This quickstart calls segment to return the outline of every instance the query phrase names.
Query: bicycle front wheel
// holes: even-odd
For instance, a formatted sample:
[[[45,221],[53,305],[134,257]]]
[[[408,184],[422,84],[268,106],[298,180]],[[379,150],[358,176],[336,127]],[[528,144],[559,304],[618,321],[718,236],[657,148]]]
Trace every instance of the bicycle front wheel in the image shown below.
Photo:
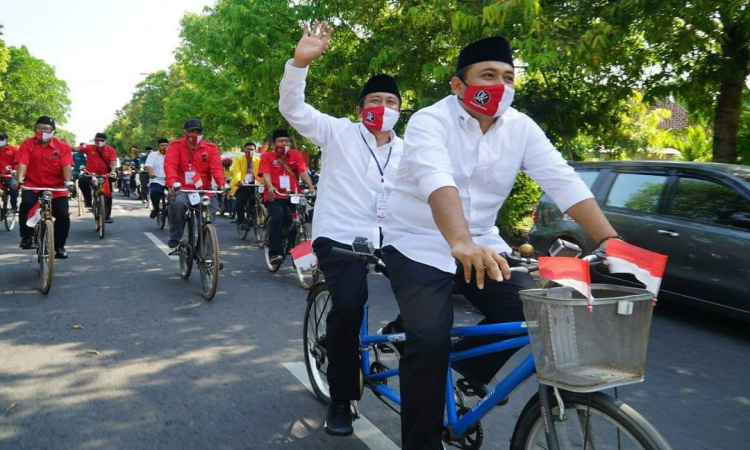
[[[202,229],[202,239],[200,251],[201,257],[199,260],[199,267],[201,275],[201,282],[204,298],[210,302],[215,296],[218,286],[220,262],[218,236],[214,227],[210,224],[205,224]]]
[[[51,289],[54,267],[54,256],[51,254],[54,249],[54,233],[52,220],[48,219],[41,224],[37,244],[37,253],[41,279],[41,290],[43,294],[47,294]]]
[[[655,428],[634,409],[622,402],[600,392],[588,394],[560,391],[564,403],[566,420],[553,422],[561,448],[572,449],[614,449],[671,450],[670,446]],[[541,414],[538,393],[527,404],[517,422],[510,445],[511,450],[535,450],[548,448],[544,430],[544,424]],[[559,407],[552,396],[552,412],[555,417],[559,416]]]
[[[83,215],[84,211],[84,201],[82,193],[79,187],[77,181],[76,184],[76,196],[78,211],[78,215],[79,217]]]
[[[309,379],[316,397],[325,404],[329,404],[331,400],[329,388],[327,382],[328,358],[325,346],[326,330],[326,318],[332,306],[329,289],[325,283],[320,283],[308,294],[303,327],[303,349],[306,367]]]
[[[167,206],[164,197],[160,201],[160,210],[157,216],[157,225],[160,230],[164,229],[166,223],[167,213]]]
[[[269,247],[268,239],[270,226],[272,221],[273,220],[269,217],[266,222],[265,230],[264,235],[265,233],[264,246],[264,252],[267,268],[268,271],[274,273],[278,271],[280,267],[280,264],[273,264],[271,261],[271,257]]]
[[[98,205],[99,213],[99,235],[100,239],[103,239],[105,235],[105,224],[107,211],[106,208],[106,198],[103,194],[99,196],[99,207]]]
[[[179,245],[179,255],[180,277],[186,280],[190,277],[192,271],[194,243],[193,222],[192,216],[188,215],[183,230],[183,235]]]
[[[17,213],[13,209],[9,207],[8,203],[9,203],[7,196],[4,198],[3,211],[3,219],[4,225],[7,231],[11,231],[14,229],[17,219]]]

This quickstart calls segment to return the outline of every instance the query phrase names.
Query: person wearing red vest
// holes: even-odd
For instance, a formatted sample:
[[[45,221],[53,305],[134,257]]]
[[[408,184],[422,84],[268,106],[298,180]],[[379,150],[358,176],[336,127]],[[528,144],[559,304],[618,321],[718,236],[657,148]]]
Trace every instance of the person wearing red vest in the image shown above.
[[[17,181],[13,185],[13,189],[17,190],[24,185],[29,188],[61,188],[65,187],[69,189],[73,186],[72,177],[72,168],[73,160],[70,146],[63,141],[53,137],[56,129],[54,120],[47,116],[42,116],[37,121],[35,127],[35,136],[24,141],[19,148]],[[69,210],[67,192],[53,192],[52,209],[52,214],[55,219],[54,226],[55,258],[64,260],[68,257],[65,246],[70,226]],[[28,214],[32,207],[38,202],[42,192],[41,190],[24,190],[21,196],[22,200],[19,213],[19,219],[22,249],[32,249],[33,229],[26,225]]]
[[[0,130],[0,173],[4,174],[9,171],[16,170],[18,165],[18,155],[19,149],[8,144],[8,135],[4,132]],[[5,189],[9,192],[10,196],[11,207],[14,211],[18,211],[17,202],[18,192],[9,188],[14,182],[15,177],[10,174],[7,178],[3,177],[1,181],[5,184]]]
[[[307,166],[300,152],[290,148],[291,141],[287,130],[276,130],[273,134],[274,149],[262,154],[258,173],[263,175],[266,188],[264,194],[264,199],[271,222],[268,239],[269,243],[269,254],[272,264],[279,264],[283,262],[286,252],[282,245],[282,231],[290,229],[290,215],[285,211],[293,207],[288,194],[293,193],[299,193],[299,177],[314,191],[314,185],[307,171]]]
[[[219,186],[226,190],[226,182],[223,171],[220,152],[217,145],[203,139],[203,128],[200,120],[196,118],[190,118],[184,123],[183,132],[183,138],[170,143],[167,149],[164,164],[167,185],[170,195],[175,195],[168,212],[170,231],[169,247],[173,249],[178,247],[183,231],[187,211],[191,204],[190,197],[186,192],[176,192],[174,188],[175,183],[181,183],[181,190],[212,190],[212,179]],[[218,209],[218,202],[213,194],[207,194],[211,199],[210,209],[213,214]]]
[[[107,141],[107,136],[103,133],[96,133],[93,145],[83,145],[79,146],[78,151],[86,155],[86,171],[90,174],[104,176],[109,184],[109,193],[113,192],[112,185],[112,179],[116,176],[115,169],[117,162],[117,157],[116,150],[112,147],[106,145]],[[80,175],[78,182],[79,186],[83,195],[86,207],[92,208],[92,198],[91,187],[92,177],[89,175]],[[106,214],[105,223],[112,223],[111,215],[112,205],[112,196],[105,196]]]

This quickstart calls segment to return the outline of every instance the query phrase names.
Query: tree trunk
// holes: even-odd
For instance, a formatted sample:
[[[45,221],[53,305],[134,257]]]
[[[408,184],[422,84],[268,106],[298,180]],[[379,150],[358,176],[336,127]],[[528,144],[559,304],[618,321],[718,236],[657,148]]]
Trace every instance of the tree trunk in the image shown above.
[[[720,70],[720,87],[715,116],[713,146],[713,162],[736,163],[737,159],[737,141],[742,101],[742,95],[745,79],[750,73],[750,58],[747,47],[748,37],[743,34],[739,27],[735,26],[727,31],[725,40],[722,45],[723,55],[727,60]]]

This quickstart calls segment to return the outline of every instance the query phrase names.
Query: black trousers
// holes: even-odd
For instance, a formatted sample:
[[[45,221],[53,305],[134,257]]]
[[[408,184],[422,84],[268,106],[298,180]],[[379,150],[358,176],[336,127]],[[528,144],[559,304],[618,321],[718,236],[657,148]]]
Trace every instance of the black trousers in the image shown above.
[[[272,200],[265,203],[271,222],[269,229],[268,235],[269,255],[273,257],[278,255],[285,256],[288,248],[285,249],[282,241],[285,233],[287,234],[287,248],[290,242],[293,242],[294,237],[291,231],[292,220],[291,215],[293,206],[288,198]]]
[[[55,251],[64,247],[67,239],[70,227],[69,208],[68,198],[66,197],[54,198],[51,203],[52,209],[52,214],[54,218],[54,231]],[[22,239],[27,238],[34,238],[34,233],[33,228],[27,226],[27,217],[30,210],[39,200],[41,193],[37,193],[24,190],[21,195],[21,203],[18,218],[20,226],[20,234]]]
[[[157,183],[150,183],[148,187],[149,194],[154,211],[158,214],[160,210],[161,206],[161,199],[164,195],[165,187]],[[143,190],[145,193],[145,188]]]
[[[78,184],[84,197],[84,202],[86,207],[92,207],[92,187],[91,182],[92,178],[89,176],[83,176],[78,179]],[[111,217],[112,203],[112,196],[106,197],[105,195],[105,205],[107,210],[105,218],[108,219]],[[112,182],[110,178],[106,175],[105,179],[107,183],[109,183],[110,192],[113,192]]]
[[[383,248],[383,259],[386,264],[394,293],[399,305],[401,317],[407,338],[400,362],[400,371],[402,430],[402,446],[405,450],[422,449],[427,450],[442,449],[442,437],[448,358],[451,348],[450,330],[453,325],[453,307],[451,296],[454,283],[465,297],[486,316],[479,324],[498,323],[523,320],[522,304],[517,292],[534,287],[533,279],[527,274],[513,273],[510,280],[499,282],[486,278],[483,291],[476,288],[475,283],[467,284],[463,279],[463,270],[460,266],[457,274],[449,274],[433,267],[410,259],[391,246]],[[463,366],[485,384],[516,351],[512,350],[463,361]],[[463,350],[498,341],[498,338],[473,338],[459,341],[452,350]]]
[[[254,187],[239,187],[235,193],[236,205],[237,223],[241,223],[244,222],[246,214],[251,214],[255,206],[255,202]],[[248,208],[246,212],[246,204]]]
[[[330,291],[332,304],[326,320],[326,349],[329,360],[328,371],[328,382],[332,399],[338,401],[360,400],[359,377],[360,369],[359,352],[359,332],[363,317],[363,308],[368,298],[367,275],[367,268],[364,261],[339,256],[330,252],[334,247],[351,249],[351,245],[345,245],[321,236],[313,242],[313,248]]]

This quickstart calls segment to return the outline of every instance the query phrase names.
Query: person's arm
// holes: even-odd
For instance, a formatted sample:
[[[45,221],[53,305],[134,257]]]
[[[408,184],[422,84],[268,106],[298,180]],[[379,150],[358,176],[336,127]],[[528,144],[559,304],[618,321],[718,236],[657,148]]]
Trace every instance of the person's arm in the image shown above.
[[[272,185],[271,175],[267,173],[264,173],[263,176],[264,182],[270,199],[272,200],[275,198],[275,194],[278,190]]]
[[[18,190],[20,185],[24,183],[25,174],[27,170],[27,165],[19,162],[15,180],[12,186],[13,189]]]
[[[170,143],[166,151],[164,162],[165,177],[168,190],[171,195],[175,195],[172,186],[175,182],[183,182],[179,178],[179,174],[180,150],[175,144]]]
[[[213,179],[219,187],[221,189],[225,188],[227,183],[224,174],[223,168],[221,164],[221,160],[220,151],[218,147],[214,147],[214,151],[211,152],[210,163],[209,161],[211,174]]]
[[[527,133],[527,141],[521,168],[548,194],[561,210],[567,214],[586,230],[597,243],[609,237],[614,237],[618,234],[606,218],[593,197],[591,192],[575,171],[562,157],[560,153],[551,143],[539,126],[529,119],[529,127]]]
[[[72,181],[72,169],[71,165],[67,165],[63,166],[63,176],[65,181],[68,182]]]
[[[326,23],[320,24],[316,22],[311,31],[306,23],[303,29],[303,35],[296,48],[294,58],[286,62],[284,74],[279,87],[279,110],[281,114],[295,130],[319,146],[324,147],[335,137],[337,131],[350,124],[349,120],[336,118],[322,113],[305,102],[305,94],[306,78],[309,64],[322,55],[327,48],[333,31],[333,27],[328,27]]]
[[[300,178],[306,183],[314,195],[316,193],[316,189],[310,177],[308,172],[308,168],[300,152],[296,152],[295,157],[297,165],[298,170],[300,170]]]
[[[240,159],[245,157],[243,156],[239,156],[234,159],[230,167],[231,179],[230,183],[232,187],[234,187],[242,185],[244,181],[244,175],[242,171]]]

